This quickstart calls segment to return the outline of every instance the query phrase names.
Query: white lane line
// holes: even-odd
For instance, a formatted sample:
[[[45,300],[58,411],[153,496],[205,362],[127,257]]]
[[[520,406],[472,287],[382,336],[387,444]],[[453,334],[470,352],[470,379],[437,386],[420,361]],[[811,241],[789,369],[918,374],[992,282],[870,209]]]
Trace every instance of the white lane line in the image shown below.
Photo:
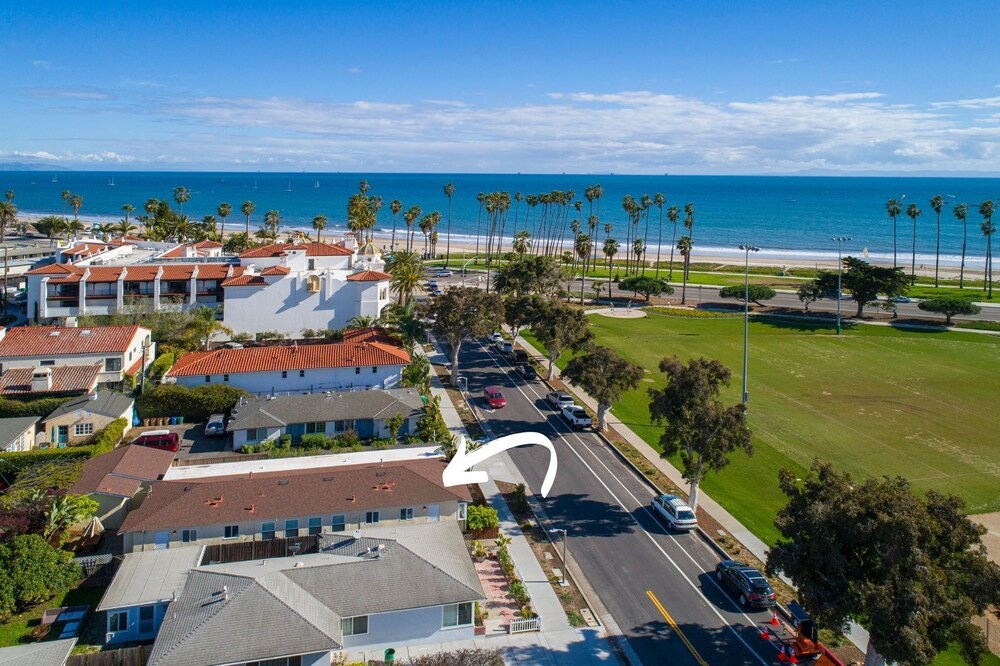
[[[628,515],[631,520],[681,576],[691,589],[704,600],[705,604],[762,665],[769,666],[770,663],[757,653],[707,597],[699,586],[695,584],[649,532],[644,528],[622,501],[578,452],[571,445],[567,447],[590,472],[598,482]],[[532,408],[542,416],[545,424],[557,434],[561,434],[559,430],[550,424],[546,416],[525,393],[519,385],[515,384],[514,388],[529,402]],[[490,351],[484,347],[480,341],[480,345],[498,368],[505,371]],[[757,623],[742,613],[755,627]],[[569,432],[574,436],[580,441],[579,437],[573,432]],[[647,511],[645,505],[641,504],[642,508]],[[724,593],[725,599],[730,598]],[[709,580],[714,581],[709,574]]]

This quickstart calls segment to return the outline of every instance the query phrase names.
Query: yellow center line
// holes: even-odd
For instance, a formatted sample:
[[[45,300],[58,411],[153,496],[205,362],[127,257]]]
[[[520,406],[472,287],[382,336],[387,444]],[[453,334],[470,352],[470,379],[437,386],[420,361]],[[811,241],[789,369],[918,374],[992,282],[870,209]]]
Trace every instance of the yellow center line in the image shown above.
[[[700,666],[708,666],[708,662],[704,659],[701,656],[690,641],[679,627],[672,617],[663,606],[650,589],[645,592],[649,598],[668,623],[681,639],[695,658]]]

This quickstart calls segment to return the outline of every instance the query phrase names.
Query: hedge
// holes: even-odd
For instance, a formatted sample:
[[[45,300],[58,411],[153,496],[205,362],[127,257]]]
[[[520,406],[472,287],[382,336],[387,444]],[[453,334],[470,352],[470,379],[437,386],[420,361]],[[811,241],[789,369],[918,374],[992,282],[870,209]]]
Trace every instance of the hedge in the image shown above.
[[[4,418],[30,416],[47,416],[65,402],[76,397],[71,395],[70,397],[54,398],[42,398],[30,401],[21,401],[4,398],[0,398],[0,418]]]
[[[0,453],[0,474],[16,476],[24,470],[38,464],[61,460],[86,459],[93,455],[93,447],[88,445],[80,445],[61,448],[42,449],[19,452]]]
[[[136,401],[136,408],[140,418],[180,416],[191,422],[203,421],[213,414],[224,413],[232,407],[241,396],[249,396],[247,392],[232,386],[221,384],[211,384],[190,388],[176,384],[162,384],[144,392]]]
[[[173,352],[166,352],[158,356],[150,366],[148,370],[148,374],[151,379],[159,379],[170,369],[177,359],[177,354]]]
[[[103,429],[95,436],[90,444],[93,456],[101,455],[112,451],[123,438],[125,432],[129,424],[128,420],[124,418],[120,418],[115,420]]]

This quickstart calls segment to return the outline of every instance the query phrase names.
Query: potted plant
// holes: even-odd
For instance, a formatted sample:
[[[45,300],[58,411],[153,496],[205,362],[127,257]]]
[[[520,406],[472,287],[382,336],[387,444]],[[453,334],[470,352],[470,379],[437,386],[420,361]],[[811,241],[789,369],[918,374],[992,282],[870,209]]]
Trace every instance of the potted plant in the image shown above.
[[[486,559],[487,551],[485,547],[481,541],[474,541],[474,555],[476,562],[482,562]]]

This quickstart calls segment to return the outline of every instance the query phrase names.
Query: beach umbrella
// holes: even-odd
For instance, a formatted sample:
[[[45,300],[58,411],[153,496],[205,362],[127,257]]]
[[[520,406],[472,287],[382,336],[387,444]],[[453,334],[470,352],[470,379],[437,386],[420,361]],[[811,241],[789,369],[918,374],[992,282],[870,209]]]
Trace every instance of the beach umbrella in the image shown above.
[[[102,523],[98,517],[94,516],[85,530],[83,535],[85,539],[97,538],[104,533],[105,529]]]

